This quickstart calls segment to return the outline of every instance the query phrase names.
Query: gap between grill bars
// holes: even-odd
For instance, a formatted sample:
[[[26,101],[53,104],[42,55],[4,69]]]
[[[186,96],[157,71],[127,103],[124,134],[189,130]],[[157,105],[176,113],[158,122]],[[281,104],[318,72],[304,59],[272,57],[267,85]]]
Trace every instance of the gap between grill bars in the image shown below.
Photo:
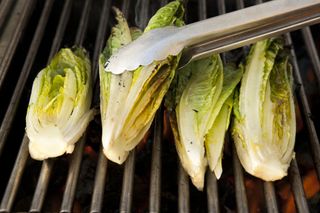
[[[27,83],[27,79],[35,62],[36,56],[44,36],[48,21],[54,7],[54,0],[47,0],[44,4],[40,17],[14,91],[1,124],[0,133],[0,156],[9,134],[14,128],[14,119],[17,113],[19,102]],[[155,213],[161,211],[162,187],[163,183],[162,174],[166,169],[162,164],[163,122],[164,110],[162,106],[156,115],[153,127],[152,150],[150,168],[150,181],[148,191],[144,194],[147,201],[148,210]],[[319,181],[320,175],[320,146],[305,87],[302,82],[301,71],[298,65],[295,49],[297,45],[293,43],[290,33],[285,35],[287,45],[292,46],[291,52],[293,56],[292,61],[295,81],[298,86],[295,91],[307,128],[314,165]],[[87,139],[86,133],[76,145],[74,152],[70,157],[65,187],[59,212],[72,212],[76,193],[84,149]],[[13,207],[23,174],[30,158],[28,151],[28,138],[24,135],[13,169],[1,201],[0,212],[11,212]],[[110,20],[112,0],[103,0],[97,32],[92,57],[92,68],[95,85],[94,94],[94,104],[98,103],[99,93],[97,60],[105,44]],[[137,158],[137,151],[133,150],[124,164],[121,191],[119,195],[119,210],[124,213],[131,212],[134,198],[135,176],[135,169]],[[108,170],[108,161],[105,157],[101,145],[99,150],[90,206],[90,212],[102,212],[104,207],[105,192]],[[245,182],[245,176],[230,137],[225,141],[232,151],[232,161],[235,191],[236,208],[238,212],[249,212],[248,198]],[[56,163],[55,159],[43,161],[37,184],[29,210],[31,212],[41,212],[46,198],[48,186],[54,171],[53,169]],[[35,0],[30,3],[23,5],[22,15],[14,32],[14,36],[10,43],[10,50],[6,53],[0,66],[0,87],[9,67],[24,29],[27,25],[28,19],[34,8]],[[178,168],[177,177],[171,180],[177,182],[177,208],[179,212],[191,212],[192,201],[189,177],[178,162],[175,166]],[[309,212],[309,209],[297,161],[294,159],[291,163],[288,175],[296,207],[299,212]],[[76,1],[65,0],[50,52],[48,62],[62,45],[63,38],[68,30],[67,26],[71,14],[72,6]],[[212,172],[207,171],[205,189],[203,193],[206,194],[206,209],[210,212],[220,212],[221,208],[220,200],[219,181]],[[121,7],[125,17],[129,19],[130,11],[136,7],[135,2],[139,5],[136,24],[141,28],[145,27],[151,14],[152,0],[138,0],[133,2],[129,0],[123,0]],[[320,64],[319,57],[310,28],[310,26],[300,30],[308,53],[313,66],[318,84],[320,85]],[[91,0],[83,0],[83,4],[74,43],[78,45],[83,45],[89,27],[88,25],[93,4]],[[280,212],[275,184],[272,182],[261,182],[263,187],[264,196],[267,212]],[[12,1],[2,0],[0,4],[0,26],[4,23],[11,7]],[[207,0],[198,0],[198,20],[206,19],[209,9]],[[219,0],[216,2],[219,14],[226,13],[226,0]],[[245,7],[245,2],[241,0],[233,0],[238,10]],[[167,4],[167,0],[158,1],[158,6]],[[256,0],[257,5],[263,1]],[[189,1],[184,1],[186,5]]]

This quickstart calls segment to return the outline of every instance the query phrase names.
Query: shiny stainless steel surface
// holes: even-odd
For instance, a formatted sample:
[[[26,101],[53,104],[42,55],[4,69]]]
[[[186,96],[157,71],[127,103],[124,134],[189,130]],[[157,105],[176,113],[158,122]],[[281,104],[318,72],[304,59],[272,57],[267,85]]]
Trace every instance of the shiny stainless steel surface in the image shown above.
[[[263,39],[268,38],[298,29],[304,26],[315,24],[320,22],[320,1],[316,0],[309,1],[289,0],[276,0],[261,4],[221,16],[215,18],[209,19],[197,26],[198,22],[188,27],[183,34],[190,34],[190,45],[183,52],[179,67],[182,67],[189,63],[191,60],[195,60],[209,55],[213,53],[218,53],[230,50],[259,41]],[[241,1],[238,1],[238,7],[242,7]],[[300,8],[299,4],[305,4]],[[211,28],[207,26],[215,26]],[[196,35],[191,34],[192,32]]]
[[[141,65],[147,65],[157,60],[163,60],[169,55],[178,55],[183,48],[187,47],[182,56],[180,63],[180,67],[185,65],[191,60],[207,56],[213,53],[218,53],[226,51],[250,44],[259,40],[281,34],[301,28],[304,26],[314,24],[320,22],[320,0],[307,0],[303,1],[297,0],[276,0],[246,8],[218,16],[180,27],[168,27],[151,31],[143,35],[133,42],[123,47],[106,62],[105,67],[106,71],[118,74],[128,70],[133,70],[137,68]]]

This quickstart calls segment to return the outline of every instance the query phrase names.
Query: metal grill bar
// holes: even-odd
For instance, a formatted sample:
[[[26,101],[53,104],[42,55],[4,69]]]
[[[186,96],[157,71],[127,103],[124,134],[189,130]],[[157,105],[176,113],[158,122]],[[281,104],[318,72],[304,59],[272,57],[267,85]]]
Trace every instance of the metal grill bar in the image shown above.
[[[189,177],[187,174],[179,161],[178,165],[179,169],[178,176],[178,212],[181,213],[188,213],[190,212],[190,208],[189,199],[190,201],[189,194]]]
[[[226,9],[225,0],[218,0],[217,2],[218,6],[218,10],[220,15],[223,14],[227,13],[226,12]]]
[[[8,46],[6,48],[5,53],[6,53],[0,62],[0,88],[2,87],[5,77],[8,71],[8,69],[21,36],[28,22],[30,16],[34,8],[34,0],[32,1],[19,1],[20,4],[24,3],[22,11],[17,11],[17,14],[16,14],[11,17],[15,18],[20,17],[19,21],[17,21],[17,25],[13,26],[15,30],[12,36],[10,36],[10,42]],[[8,8],[4,8],[5,10]]]
[[[87,32],[87,30],[89,18],[91,7],[91,1],[89,0],[85,0],[85,2],[83,8],[84,8],[82,16],[78,27],[78,31],[76,35],[75,44],[81,46],[82,46]]]
[[[163,119],[163,110],[160,106],[160,108],[157,113],[155,121],[154,134],[153,146],[152,155],[151,178],[150,187],[150,192],[149,211],[152,213],[160,212],[161,186],[161,145],[162,141]],[[161,3],[161,7],[167,4],[169,2],[166,0],[162,0]]]
[[[225,0],[218,0],[217,2],[217,6],[219,15],[225,14],[226,13],[226,9]],[[223,51],[220,55],[223,62],[224,64],[226,60],[226,53],[224,52]]]
[[[305,195],[301,179],[300,174],[296,160],[297,159],[293,159],[290,166],[289,171],[289,180],[290,178],[291,187],[295,200],[296,205],[298,212],[308,213],[310,211],[309,210]]]
[[[136,23],[137,25],[140,29],[144,29],[147,26],[148,20],[146,17],[148,17],[149,8],[150,0],[138,0],[137,2],[137,6],[138,5],[141,12],[136,14],[137,15],[136,19]],[[137,10],[138,8],[136,8],[136,9]]]
[[[189,202],[190,198],[189,189],[189,177],[182,166],[180,161],[178,157],[178,180],[177,178],[178,184],[178,212],[181,213],[189,213],[190,211],[190,207]],[[185,10],[185,19],[187,19],[188,21],[189,14],[188,10]],[[187,8],[188,0],[184,0],[183,3],[185,8]]]
[[[155,213],[160,212],[160,208],[161,180],[161,146],[162,140],[163,118],[163,111],[161,106],[156,115],[154,126],[153,148],[152,149],[151,171],[150,190],[149,211],[151,213]]]
[[[53,0],[48,0],[45,5],[27,56],[16,87],[5,116],[0,131],[0,156],[1,154],[1,146],[6,140],[7,135],[11,128],[13,119],[26,81],[38,50],[52,6]],[[162,117],[163,109],[158,110],[155,121],[151,167],[149,212],[160,212],[161,178],[161,152],[162,130]],[[299,102],[302,106],[311,142],[311,146],[318,178],[320,177],[320,147],[318,138],[312,118],[310,109],[295,56],[294,49],[292,49],[294,73],[297,85],[296,94]],[[25,134],[0,207],[0,212],[10,212],[28,159],[28,140]],[[85,140],[85,135],[78,143],[70,161],[70,166],[60,212],[71,212],[79,174]],[[107,169],[107,160],[104,155],[101,146],[98,161],[90,212],[102,212]],[[131,212],[131,208],[135,162],[135,154],[133,150],[125,164],[120,207],[120,212]],[[32,212],[40,212],[43,204],[55,160],[44,161],[30,210]],[[242,167],[237,156],[235,147],[232,145],[233,155],[233,165],[235,180],[236,200],[238,212],[248,212],[248,205]],[[289,170],[289,179],[298,212],[309,212],[301,178],[295,158],[291,163]],[[98,68],[97,63],[99,54],[103,48],[109,16],[111,0],[104,0],[95,46],[92,63],[94,79],[98,76]],[[190,212],[189,178],[179,161],[178,184],[178,206],[179,212]],[[219,205],[217,180],[213,173],[208,171],[206,176],[207,203],[209,212],[219,212]],[[68,0],[64,6],[50,54],[49,61],[59,48],[61,43],[71,10],[72,0]],[[315,68],[315,72],[319,81],[320,71],[319,59],[310,28],[302,29],[302,31],[309,55]],[[79,24],[75,43],[81,45],[85,37],[91,6],[90,0],[85,0],[82,16]],[[278,212],[277,199],[273,182],[264,182],[264,194],[268,212]],[[138,25],[147,25],[147,18],[143,18],[143,14],[147,16],[149,5],[149,0],[140,0],[140,8],[142,8]],[[206,19],[206,0],[199,0],[199,19]],[[127,17],[130,6],[130,0],[124,0],[121,8]],[[219,14],[225,13],[225,0],[217,0]],[[237,6],[241,8],[245,5],[243,0],[236,0]],[[291,36],[286,34],[287,42],[291,46]],[[97,97],[99,87],[96,87],[95,93]],[[161,0],[161,5],[165,4],[167,0]],[[66,5],[70,4],[67,12]],[[49,12],[44,12],[46,7]],[[5,1],[0,2],[3,6]],[[262,0],[257,0],[258,4]]]
[[[241,9],[243,9],[245,7],[244,2],[243,0],[236,0],[236,6],[238,10]]]
[[[93,213],[101,212],[104,194],[105,188],[105,182],[107,170],[107,163],[108,161],[105,156],[103,152],[103,148],[101,145],[100,149],[99,158],[97,166],[96,177],[95,175],[94,189],[92,197],[91,206],[90,212]]]
[[[135,164],[135,150],[132,150],[128,158],[125,163],[125,167],[124,172],[122,189],[120,205],[120,212],[123,213],[127,213],[131,212],[131,207],[133,192],[132,194],[133,187],[133,183]],[[138,16],[139,16],[138,22],[136,24],[141,27],[142,30],[147,24],[148,22],[149,1],[150,0],[142,0],[142,3],[138,6],[141,6],[140,12]]]
[[[0,1],[0,27],[1,25],[0,35],[1,35],[4,24],[5,21],[9,12],[11,7],[12,7],[14,1],[8,0],[2,0],[4,1]]]
[[[38,181],[34,195],[29,212],[41,212],[42,207],[43,205],[49,182],[51,175],[54,162],[53,158],[48,160],[44,161],[42,164],[40,175]]]
[[[67,212],[72,212],[72,208],[76,189],[79,174],[81,161],[82,161],[83,151],[86,139],[86,134],[81,137],[80,141],[78,141],[75,149],[72,155],[71,160],[69,167],[68,175],[66,183],[66,187],[64,191],[63,199],[61,207],[60,212],[66,213]]]
[[[52,8],[53,0],[49,0],[45,4],[33,39],[20,76],[18,82],[4,118],[0,131],[0,144],[4,144],[6,140],[10,128],[11,128],[14,115],[15,115],[18,105],[27,77],[29,74],[41,41],[44,33],[45,27],[49,17]],[[11,174],[1,205],[0,211],[4,211],[8,212],[11,211],[12,205],[17,192],[27,160],[29,155],[28,152],[28,139],[25,134],[15,163],[14,168]]]
[[[91,207],[90,212],[101,212],[103,201],[105,186],[105,182],[107,170],[107,162],[108,162],[103,152],[103,148],[101,145],[99,155],[99,159],[96,172],[95,179],[93,194],[91,202]],[[97,35],[95,45],[93,57],[93,61],[96,62],[98,61],[98,57],[103,47],[104,42],[107,28],[107,24],[109,19],[110,9],[110,5],[111,1],[109,0],[105,0],[103,4],[102,12],[100,17],[100,21]],[[98,70],[97,63],[93,63],[93,69],[95,72],[97,77]],[[97,86],[95,92],[96,95],[98,91],[98,87]]]
[[[127,20],[129,16],[130,1],[126,0],[124,0],[122,6],[121,10],[124,15],[126,18]]]
[[[274,186],[273,182],[264,182],[264,189],[265,199],[267,206],[268,213],[276,213],[280,212],[278,210],[276,198]]]
[[[248,208],[248,204],[247,200],[246,191],[244,184],[243,170],[237,155],[235,146],[232,143],[233,151],[233,159],[235,183],[235,191],[237,207],[237,211],[240,213],[245,213],[249,212]]]
[[[232,141],[232,145],[233,161],[234,174],[235,180],[235,191],[237,207],[237,211],[241,213],[244,213],[249,212],[245,186],[244,183],[243,170],[237,155],[236,149],[230,136],[228,141]],[[237,9],[242,9],[244,8],[244,4],[243,0],[237,0],[236,3]]]
[[[293,70],[294,78],[298,86],[296,90],[296,95],[302,103],[303,112],[305,117],[309,133],[311,147],[314,149],[315,143],[319,143],[314,124],[309,115],[311,114],[309,105],[300,73],[298,65],[294,48],[290,34],[289,33],[285,35],[287,45],[291,46],[291,50]],[[289,175],[293,193],[294,193],[295,202],[300,213],[301,212],[309,212],[306,199],[301,181],[301,179],[296,160],[294,158],[289,169]],[[315,165],[319,180],[320,175],[319,164],[319,159],[318,162],[315,156],[314,157]],[[312,153],[315,154],[314,150]]]
[[[214,174],[209,170],[208,169],[206,176],[206,180],[207,188],[206,186],[207,194],[207,200],[208,212],[213,213],[220,212],[219,201],[218,195],[218,191],[217,180]]]
[[[133,149],[130,153],[128,158],[125,163],[124,173],[123,178],[122,191],[121,195],[120,208],[120,212],[123,213],[127,213],[131,212],[131,207],[133,192],[132,194],[133,188],[134,175],[135,165],[135,150]]]
[[[203,20],[207,18],[207,13],[206,0],[201,0],[197,2],[199,3],[198,7],[198,16],[199,20]]]
[[[68,21],[69,20],[72,6],[72,0],[66,0],[61,16],[59,22],[58,26],[53,42],[50,53],[48,59],[47,64],[49,64],[54,55],[58,52],[59,48],[60,48],[63,37]]]
[[[217,183],[217,179],[213,172],[208,169],[207,168],[206,180],[207,202],[208,212],[220,212],[219,208],[218,189]],[[200,0],[199,3],[198,12],[199,20],[203,20],[207,18],[207,13],[206,0]],[[220,0],[220,4],[222,3]]]
[[[104,44],[108,21],[109,21],[110,9],[111,0],[104,0],[104,2],[101,15],[100,20],[99,26],[95,43],[94,50],[93,58],[92,60],[93,62],[92,67],[93,65],[92,71],[93,69],[93,79],[97,79],[98,73],[98,59],[101,52],[103,48]],[[98,88],[96,87],[94,91],[94,94],[99,94]],[[96,100],[94,98],[94,104]],[[96,98],[98,98],[97,95]]]
[[[265,199],[267,206],[268,213],[277,213],[278,211],[277,199],[276,196],[274,188],[274,183],[272,182],[265,182],[265,180],[263,185],[264,189],[264,193]],[[263,0],[256,0],[256,4],[259,4],[263,3]]]
[[[60,212],[72,212],[72,207],[74,199],[77,183],[80,170],[80,166],[82,161],[83,151],[86,140],[86,134],[84,134],[77,143],[74,151],[71,157],[71,161],[69,167],[68,175],[62,203],[61,207]],[[87,24],[89,20],[89,16],[91,5],[90,0],[86,0],[84,6],[81,19],[79,24],[75,42],[77,45],[82,46],[85,36],[87,32]]]
[[[54,163],[54,160],[50,159],[51,160],[46,160],[44,161],[42,166],[38,183],[35,192],[31,206],[30,211],[33,212],[40,212],[42,208],[43,203],[46,193],[53,167]],[[54,55],[59,49],[67,24],[68,21],[70,16],[72,4],[72,0],[67,0],[64,5],[62,13],[59,21],[58,26],[53,42],[49,56],[47,64],[49,64],[51,59]]]
[[[302,82],[301,73],[297,62],[296,55],[294,49],[294,45],[291,38],[290,34],[286,34],[286,40],[287,44],[291,46],[291,54],[293,59],[292,61],[294,78],[297,86],[296,91],[296,95],[297,97],[300,101],[302,105],[303,116],[307,125],[310,140],[311,150],[313,157],[314,162],[316,171],[317,172],[318,180],[320,180],[320,146],[318,137],[313,120],[311,115],[312,115],[308,101],[304,86]]]
[[[318,85],[319,88],[320,86],[320,61],[318,53],[316,49],[316,46],[314,42],[310,28],[311,27],[306,27],[301,30],[303,35],[304,40],[307,48],[308,53],[314,67],[314,71],[317,79]]]
[[[179,163],[178,164],[178,191],[178,211],[181,213],[186,212],[190,212],[190,200],[189,181],[189,177],[185,170],[184,169],[180,161],[180,159],[178,159]],[[205,7],[206,3],[206,0],[201,0],[199,1],[198,14],[198,18],[201,20],[206,19],[207,15]],[[187,8],[188,1],[187,0],[183,2],[186,9]],[[188,15],[186,10],[186,16]]]
[[[168,3],[168,0],[161,0],[161,4],[160,2],[161,7],[162,7]]]
[[[9,104],[3,120],[0,129],[0,156],[4,145],[7,139],[9,133],[11,129],[15,114],[16,114],[22,94],[24,90],[26,82],[30,73],[31,68],[33,65],[39,47],[42,40],[45,29],[53,4],[53,0],[48,0],[45,4],[36,30],[32,41],[26,58],[16,86]]]
[[[28,151],[28,140],[26,136],[26,134],[22,142],[14,167],[10,176],[9,182],[8,182],[5,193],[2,199],[0,208],[0,212],[10,212],[12,208],[20,183],[25,166],[28,159],[29,154]]]

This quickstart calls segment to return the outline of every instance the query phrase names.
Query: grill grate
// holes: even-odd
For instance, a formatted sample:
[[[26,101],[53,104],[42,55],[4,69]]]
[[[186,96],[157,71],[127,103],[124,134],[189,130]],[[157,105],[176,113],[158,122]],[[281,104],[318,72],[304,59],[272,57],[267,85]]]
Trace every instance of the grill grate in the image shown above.
[[[31,85],[27,78],[36,74],[37,70],[33,70],[38,53],[41,52],[41,44],[46,38],[51,16],[57,13],[58,4],[62,4],[62,12],[58,15],[59,19],[52,43],[48,58],[48,62],[59,49],[68,33],[68,25],[76,1],[66,0],[57,3],[53,0],[47,0],[43,3],[33,0],[31,1],[18,1],[21,11],[20,18],[16,18],[17,25],[12,31],[12,38],[5,46],[10,51],[0,51],[0,72],[0,94],[7,92],[5,83],[12,64],[17,63],[15,55],[19,49],[19,43],[24,42],[23,33],[30,24],[30,17],[35,9],[43,4],[40,17],[22,67],[10,98],[1,108],[5,112],[1,121],[0,136],[0,169],[6,160],[3,153],[12,151],[6,146],[10,142],[12,132],[16,129],[24,130],[15,126],[17,117],[24,114],[19,109],[25,110],[25,106],[18,108],[25,103],[19,101],[27,96],[25,89],[29,91]],[[101,51],[105,44],[105,40],[111,25],[110,10],[112,4],[110,0],[102,0],[100,9],[89,0],[83,0],[80,5],[81,10],[73,43],[93,49],[92,54],[92,62],[93,78],[97,83],[98,67],[96,62]],[[150,212],[160,212],[162,205],[163,174],[167,168],[163,166],[164,144],[164,136],[163,107],[157,113],[153,127],[152,143],[150,165],[150,176],[149,195],[146,191],[144,197],[149,202],[145,208]],[[296,56],[295,48],[299,44],[293,44],[290,33],[285,35],[286,43],[291,47],[292,59],[296,89],[296,95],[308,132],[314,167],[319,181],[320,175],[320,145],[309,102],[306,89],[304,85]],[[28,165],[34,161],[29,158],[27,137],[24,135],[13,165],[9,172],[10,176],[1,181],[7,183],[0,191],[1,200],[0,212],[10,212],[15,205],[15,201],[22,183],[25,172],[29,169]],[[83,154],[88,138],[88,131],[77,144],[73,154],[66,158],[69,165],[62,198],[60,204],[60,212],[73,212],[80,172],[83,165]],[[106,184],[109,180],[108,173],[113,165],[105,158],[100,145],[97,160],[92,195],[87,202],[88,207],[87,211],[94,212],[99,212],[103,211],[105,203]],[[54,180],[54,169],[60,162],[56,159],[42,161],[40,171],[30,204],[25,210],[32,212],[39,212],[43,210],[49,186]],[[119,212],[129,212],[133,209],[136,166],[140,152],[137,149],[131,152],[123,168],[123,177],[121,191],[119,195]],[[226,146],[231,150],[235,197],[236,208],[238,212],[249,212],[249,201],[245,183],[246,175],[243,171],[230,137]],[[149,17],[156,7],[166,4],[167,0],[156,1],[144,0],[131,1],[124,0],[120,6],[128,20],[133,20],[131,16],[134,8],[137,14],[135,18],[136,25],[142,28],[146,25]],[[190,212],[197,203],[192,199],[194,194],[187,175],[178,162],[177,167],[177,177],[172,177],[170,181],[177,181],[177,208],[179,212]],[[288,176],[296,207],[299,212],[309,212],[309,208],[305,193],[297,161],[295,158],[291,163]],[[205,209],[209,212],[222,212],[221,196],[219,196],[219,185],[225,183],[217,180],[211,172],[206,173],[206,196],[206,206],[199,211]],[[301,30],[303,41],[314,69],[317,83],[320,86],[320,62],[317,48],[309,26]],[[263,189],[267,212],[280,212],[275,183],[259,181]],[[18,10],[19,6],[14,6],[10,0],[0,0],[0,45],[4,35],[8,32],[1,26],[9,26],[13,21],[7,17],[11,10]],[[186,6],[190,3],[197,5],[199,20],[207,18],[209,1],[203,0],[196,1],[185,1]],[[97,14],[99,25],[94,39],[88,38],[92,29],[90,19],[93,12]],[[215,3],[219,14],[226,13],[229,1],[219,0]],[[247,2],[240,0],[233,0],[232,4],[238,9],[244,8]],[[99,86],[96,82],[94,93],[94,105],[98,103]],[[192,11],[187,11],[188,19],[192,16]],[[92,44],[86,44],[87,40],[93,40]],[[256,0],[257,5],[263,1]],[[0,46],[0,50],[4,49]]]

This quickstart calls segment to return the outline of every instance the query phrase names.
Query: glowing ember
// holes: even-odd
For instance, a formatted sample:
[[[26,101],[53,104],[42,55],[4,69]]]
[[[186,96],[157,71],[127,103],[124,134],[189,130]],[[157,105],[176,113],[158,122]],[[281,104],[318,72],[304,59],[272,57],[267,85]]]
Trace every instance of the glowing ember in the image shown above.
[[[93,158],[97,158],[97,154],[93,149],[91,146],[85,146],[84,151],[84,153],[88,155]]]

